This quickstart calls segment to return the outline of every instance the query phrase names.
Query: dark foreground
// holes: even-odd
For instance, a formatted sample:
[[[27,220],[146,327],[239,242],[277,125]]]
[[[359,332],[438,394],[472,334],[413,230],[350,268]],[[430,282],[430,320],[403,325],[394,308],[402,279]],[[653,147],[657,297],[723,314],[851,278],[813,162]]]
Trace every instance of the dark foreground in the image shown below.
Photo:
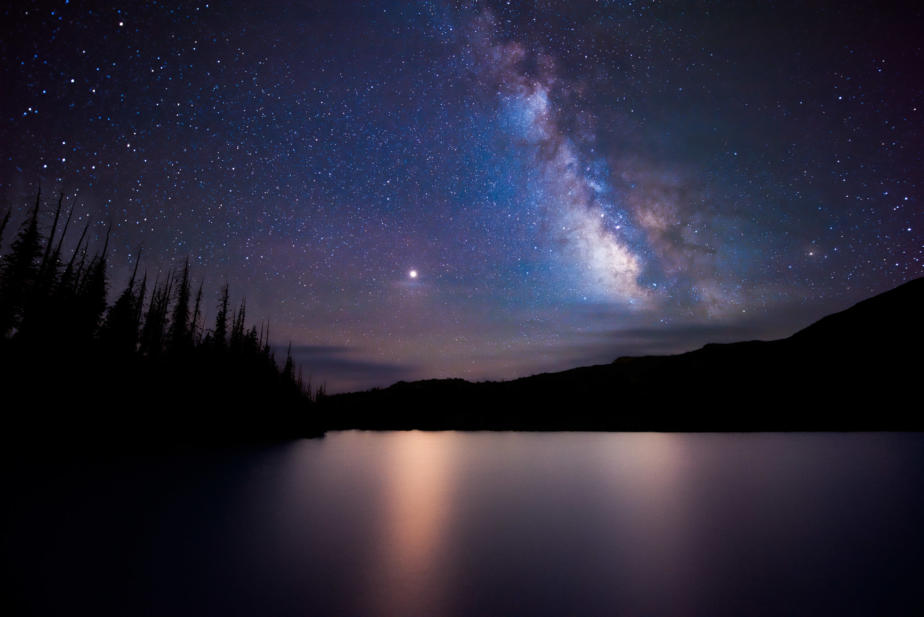
[[[610,617],[616,615],[731,617],[918,615],[924,611],[920,582],[924,562],[924,436],[917,434],[754,434],[347,432],[267,447],[107,458],[57,458],[55,451],[38,449],[3,466],[4,504],[0,534],[5,614],[55,616],[94,615],[419,617],[477,617],[493,615]]]

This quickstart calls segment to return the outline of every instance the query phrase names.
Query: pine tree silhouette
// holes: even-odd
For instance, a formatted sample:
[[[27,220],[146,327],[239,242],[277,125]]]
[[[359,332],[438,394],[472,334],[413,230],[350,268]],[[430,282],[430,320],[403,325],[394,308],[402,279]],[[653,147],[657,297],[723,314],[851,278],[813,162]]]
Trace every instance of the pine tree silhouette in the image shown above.
[[[47,243],[46,244],[39,269],[39,278],[45,282],[50,282],[43,280],[53,278],[49,272],[53,267],[52,260],[52,246],[61,212],[63,202],[64,194],[61,192],[55,213],[54,219]]]
[[[73,307],[77,293],[80,276],[80,267],[75,264],[78,255],[85,250],[83,243],[89,228],[89,220],[85,225],[76,245],[64,270],[60,277],[54,293],[54,302],[59,306],[66,306]],[[62,315],[61,324],[62,330],[70,331],[74,315]],[[60,241],[59,246],[55,251],[60,250]]]
[[[43,408],[73,411],[72,401],[79,401],[89,410],[76,415],[65,413],[56,417],[78,431],[89,417],[125,424],[126,418],[146,419],[147,430],[189,432],[200,435],[220,431],[242,435],[293,434],[317,426],[303,416],[311,399],[295,376],[291,353],[283,371],[276,365],[269,339],[269,323],[247,327],[245,298],[229,321],[229,284],[223,285],[214,330],[204,334],[201,326],[203,283],[199,284],[191,312],[191,276],[188,258],[181,271],[169,272],[164,281],[155,281],[149,299],[147,272],[137,284],[142,250],[138,251],[130,279],[113,304],[107,304],[110,226],[100,251],[91,253],[87,221],[65,265],[61,257],[63,244],[74,215],[72,203],[59,233],[64,207],[64,196],[60,195],[46,240],[38,226],[42,202],[40,193],[8,251],[0,254],[0,376],[4,376],[4,397],[28,397]],[[51,348],[67,368],[54,376],[55,388],[48,388],[48,375],[39,370]],[[0,222],[0,235],[11,220],[9,211]],[[133,406],[135,414],[123,413]]]
[[[245,333],[244,328],[246,312],[246,299],[242,299],[240,307],[233,317],[233,323],[229,343],[229,347],[232,353],[241,353],[243,349]]]
[[[31,216],[25,221],[8,254],[4,256],[0,265],[0,337],[17,328],[22,318],[23,311],[37,280],[41,247],[41,240],[38,228],[38,218],[41,194],[39,191]]]
[[[56,255],[51,251],[63,204],[63,192],[59,198],[50,234],[48,240],[44,241],[39,232],[39,244],[45,244],[32,288],[26,290],[22,318],[20,322],[17,337],[21,340],[40,345],[53,340],[55,306],[51,301],[58,278],[60,265]]]
[[[263,350],[264,355],[274,361],[273,353],[269,342],[270,328],[270,324],[268,319],[267,321],[265,334],[262,342]]]
[[[167,279],[161,286],[155,281],[147,311],[144,320],[141,337],[141,353],[149,358],[156,359],[160,357],[164,350],[164,343],[166,336],[168,306],[172,288],[172,281],[169,275]]]
[[[75,308],[77,318],[76,329],[73,335],[85,341],[92,339],[97,335],[107,304],[108,283],[107,266],[107,256],[110,231],[107,231],[106,239],[102,252],[92,258],[84,274],[80,279],[77,292],[77,304]]]
[[[133,272],[127,286],[109,310],[100,334],[101,341],[108,352],[123,357],[136,352],[139,336],[140,306],[143,301],[143,291],[139,295],[135,289],[135,282],[141,256],[141,250],[139,249]]]
[[[0,223],[0,249],[2,249],[2,240],[4,231],[8,224],[11,214],[12,210],[8,209],[5,215]]]
[[[169,346],[171,353],[184,353],[192,346],[192,338],[190,328],[190,311],[189,307],[190,295],[189,263],[187,259],[179,279],[173,311],[170,325]]]
[[[220,349],[224,349],[228,343],[228,338],[227,334],[228,324],[229,294],[229,286],[227,281],[222,288],[219,303],[218,311],[212,338],[215,345]]]
[[[294,368],[294,364],[291,352],[292,350],[291,341],[288,345],[286,359],[282,372],[282,376],[285,381],[295,383]]]
[[[200,280],[200,284],[196,295],[193,312],[190,323],[191,336],[192,346],[199,346],[202,342],[201,333],[201,329],[199,325],[201,314],[201,304],[203,289],[203,284]]]

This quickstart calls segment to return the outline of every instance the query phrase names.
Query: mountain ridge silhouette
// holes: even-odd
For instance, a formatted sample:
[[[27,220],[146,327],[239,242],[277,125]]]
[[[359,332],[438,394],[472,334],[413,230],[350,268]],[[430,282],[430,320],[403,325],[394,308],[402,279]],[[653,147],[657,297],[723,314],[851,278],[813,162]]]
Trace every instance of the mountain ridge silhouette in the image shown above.
[[[915,381],[920,380],[924,345],[924,281],[923,276],[831,314],[781,340],[710,343],[698,349],[676,355],[620,357],[607,364],[580,367],[505,381],[470,382],[459,378],[400,382],[386,388],[334,395],[325,400],[325,425],[330,429],[641,430],[887,430],[924,428]]]

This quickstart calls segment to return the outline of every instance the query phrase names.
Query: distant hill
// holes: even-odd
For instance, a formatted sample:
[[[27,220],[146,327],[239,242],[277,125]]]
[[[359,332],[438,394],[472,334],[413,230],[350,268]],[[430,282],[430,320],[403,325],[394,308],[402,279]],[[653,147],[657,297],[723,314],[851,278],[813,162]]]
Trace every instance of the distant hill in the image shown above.
[[[691,352],[668,356],[620,357],[612,363],[536,375],[510,381],[474,383],[459,379],[400,382],[387,388],[328,397],[323,408],[324,424],[331,429],[409,429],[637,430],[857,430],[924,429],[924,406],[918,389],[924,376],[924,278],[919,278],[821,320],[785,339],[708,345]]]

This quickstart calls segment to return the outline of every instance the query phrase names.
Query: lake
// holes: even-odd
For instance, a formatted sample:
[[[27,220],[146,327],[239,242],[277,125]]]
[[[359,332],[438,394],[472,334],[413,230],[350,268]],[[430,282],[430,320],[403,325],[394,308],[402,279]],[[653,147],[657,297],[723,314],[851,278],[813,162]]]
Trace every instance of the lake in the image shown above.
[[[17,615],[298,615],[375,617],[531,615],[580,616],[912,615],[924,612],[924,434],[767,434],[344,432],[270,447],[77,460],[39,455],[11,459],[4,470],[3,543],[5,605],[12,601]]]

